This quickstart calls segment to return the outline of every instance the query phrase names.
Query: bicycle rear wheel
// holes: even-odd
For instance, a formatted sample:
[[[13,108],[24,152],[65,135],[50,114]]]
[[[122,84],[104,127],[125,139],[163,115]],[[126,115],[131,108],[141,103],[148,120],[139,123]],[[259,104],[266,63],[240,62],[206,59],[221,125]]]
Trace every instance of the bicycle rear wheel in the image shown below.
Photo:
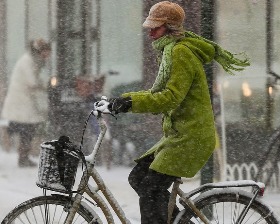
[[[234,191],[226,189],[216,189],[201,194],[198,198],[194,200],[196,207],[204,213],[212,223],[229,224],[236,223],[244,207],[250,202],[253,195],[247,192],[243,191]],[[256,199],[251,206],[244,219],[242,223],[255,224],[253,223],[264,224],[275,224],[279,223],[279,219],[275,216],[272,210],[268,207],[260,200]],[[178,223],[181,224],[195,224],[202,223],[200,220],[189,212],[189,209],[185,209],[185,212]]]
[[[68,212],[68,209],[71,203],[71,201],[69,197],[61,195],[53,195],[51,196],[42,196],[34,198],[22,203],[12,210],[4,219],[1,224],[23,224],[28,223],[37,224],[54,223],[58,224],[60,223],[64,223],[66,217]],[[82,205],[81,205],[75,216],[73,223],[89,223],[95,218],[91,212]],[[99,224],[96,220],[96,222],[92,221],[93,224]]]

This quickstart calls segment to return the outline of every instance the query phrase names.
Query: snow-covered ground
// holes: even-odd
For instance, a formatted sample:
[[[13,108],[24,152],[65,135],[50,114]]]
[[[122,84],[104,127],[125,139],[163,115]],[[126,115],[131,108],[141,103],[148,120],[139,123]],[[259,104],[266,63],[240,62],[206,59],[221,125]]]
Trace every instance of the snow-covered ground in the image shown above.
[[[43,194],[42,189],[38,188],[35,183],[37,179],[37,168],[18,168],[17,163],[17,156],[16,152],[4,152],[0,147],[0,220],[2,221],[6,214],[17,205],[22,202],[33,197],[38,196]],[[124,167],[113,167],[109,170],[103,167],[98,167],[97,170],[99,171],[105,182],[109,187],[115,197],[119,202],[128,218],[131,220],[132,224],[140,224],[140,216],[137,195],[130,187],[127,181],[127,177],[130,171],[130,168]],[[280,194],[273,193],[269,193],[263,198],[267,203],[272,206],[278,215],[280,215]],[[199,185],[199,180],[189,180],[184,183],[184,188],[190,190]],[[81,172],[80,167],[78,172]]]

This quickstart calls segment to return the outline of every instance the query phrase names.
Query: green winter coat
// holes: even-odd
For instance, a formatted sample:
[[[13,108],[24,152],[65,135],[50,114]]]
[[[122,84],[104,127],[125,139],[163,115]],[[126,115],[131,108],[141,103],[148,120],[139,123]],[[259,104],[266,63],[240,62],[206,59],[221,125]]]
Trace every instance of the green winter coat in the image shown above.
[[[186,38],[176,43],[172,50],[172,65],[170,75],[165,88],[159,92],[153,93],[149,90],[145,91],[125,93],[121,96],[125,97],[130,96],[132,99],[132,107],[131,111],[134,113],[163,113],[163,119],[162,127],[164,135],[155,145],[138,159],[136,161],[149,155],[154,154],[155,158],[149,168],[158,172],[179,177],[193,177],[205,164],[211,155],[215,147],[215,133],[214,120],[207,82],[204,70],[202,65],[212,61],[215,53],[214,47],[206,42],[192,38]]]

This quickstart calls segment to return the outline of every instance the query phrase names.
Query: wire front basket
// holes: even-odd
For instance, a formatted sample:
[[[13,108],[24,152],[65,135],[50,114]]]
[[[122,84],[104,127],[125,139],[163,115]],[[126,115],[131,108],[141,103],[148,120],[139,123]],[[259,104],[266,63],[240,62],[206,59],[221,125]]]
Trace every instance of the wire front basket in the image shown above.
[[[45,142],[41,144],[40,158],[39,162],[38,179],[36,183],[38,187],[45,189],[63,193],[71,193],[75,180],[77,170],[80,158],[75,151],[71,150],[71,147],[69,147],[69,144],[61,144],[61,141],[54,140],[49,142]]]

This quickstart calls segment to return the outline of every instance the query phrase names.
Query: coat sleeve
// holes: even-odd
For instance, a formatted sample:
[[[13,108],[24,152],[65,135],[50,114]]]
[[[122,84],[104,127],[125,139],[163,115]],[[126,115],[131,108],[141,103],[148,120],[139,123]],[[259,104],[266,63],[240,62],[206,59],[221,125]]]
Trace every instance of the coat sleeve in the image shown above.
[[[195,57],[190,50],[186,47],[182,45],[177,45],[173,48],[172,55],[172,65],[170,77],[166,85],[166,88],[161,91],[156,93],[152,93],[149,91],[134,92],[130,93],[126,93],[121,96],[125,97],[130,96],[132,99],[132,107],[131,111],[135,113],[157,113],[166,112],[176,108],[183,100],[187,94],[195,75],[195,65],[193,61],[193,57]]]
[[[29,54],[25,54],[18,64],[18,71],[24,80],[24,85],[31,91],[33,91],[33,88],[38,86],[36,85],[38,85],[35,72],[34,65],[31,57]]]

